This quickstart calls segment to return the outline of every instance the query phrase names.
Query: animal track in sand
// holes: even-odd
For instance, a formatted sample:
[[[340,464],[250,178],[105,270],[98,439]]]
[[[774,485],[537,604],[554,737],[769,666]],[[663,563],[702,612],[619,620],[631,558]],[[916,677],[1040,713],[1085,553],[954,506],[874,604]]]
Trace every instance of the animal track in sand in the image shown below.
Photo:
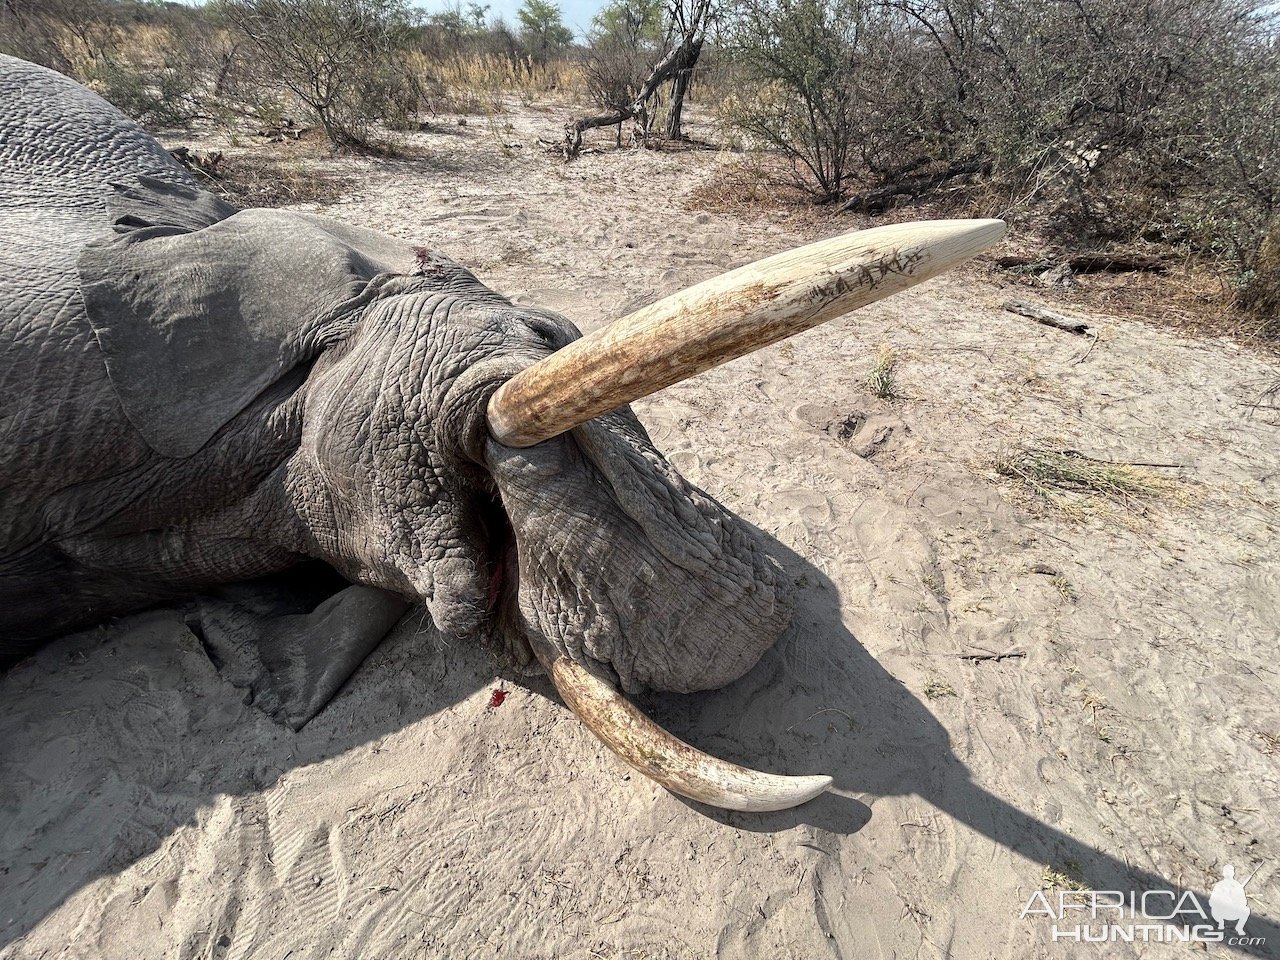
[[[844,448],[864,460],[872,460],[887,449],[896,437],[910,432],[904,421],[896,417],[855,410],[836,410],[832,404],[806,403],[793,408],[789,417],[794,421],[815,428],[833,438]]]

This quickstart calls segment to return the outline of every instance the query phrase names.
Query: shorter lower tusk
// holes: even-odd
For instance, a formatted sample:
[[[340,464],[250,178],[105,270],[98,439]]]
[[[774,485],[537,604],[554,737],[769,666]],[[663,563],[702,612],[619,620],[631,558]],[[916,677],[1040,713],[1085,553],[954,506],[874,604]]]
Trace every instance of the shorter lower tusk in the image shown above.
[[[719,808],[753,812],[774,811],[795,807],[821,794],[831,786],[832,780],[829,776],[785,776],[758,772],[705,754],[659,727],[612,687],[572,660],[536,648],[543,645],[535,643],[535,650],[564,701],[594,735],[615,754],[650,779],[676,794]]]

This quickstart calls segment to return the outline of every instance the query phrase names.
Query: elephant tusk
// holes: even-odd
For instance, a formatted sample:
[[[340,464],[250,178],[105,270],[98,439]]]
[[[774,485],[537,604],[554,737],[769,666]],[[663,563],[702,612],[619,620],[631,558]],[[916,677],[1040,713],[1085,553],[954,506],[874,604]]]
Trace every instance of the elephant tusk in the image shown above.
[[[995,245],[1006,231],[1001,220],[952,220],[896,224],[841,235],[763,259],[701,283],[652,304],[578,340],[520,372],[493,394],[486,410],[492,437],[509,446],[527,447],[572,429],[577,425],[717,365],[803,331],[929,279]]]
[[[681,796],[723,809],[756,812],[782,810],[797,806],[825,792],[833,782],[829,776],[782,776],[755,771],[705,754],[658,726],[616,690],[576,662],[550,651],[542,640],[534,643],[535,652],[562,698],[592,734],[621,759],[658,784]]]

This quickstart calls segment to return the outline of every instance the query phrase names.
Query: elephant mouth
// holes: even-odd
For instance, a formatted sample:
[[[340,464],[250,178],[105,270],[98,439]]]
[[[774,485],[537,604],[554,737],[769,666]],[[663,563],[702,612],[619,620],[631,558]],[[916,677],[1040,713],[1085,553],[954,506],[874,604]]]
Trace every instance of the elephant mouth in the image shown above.
[[[488,545],[489,573],[487,588],[486,609],[491,616],[498,608],[503,599],[513,593],[518,583],[518,557],[514,532],[501,507],[495,499],[491,504],[486,516],[485,525]]]
[[[487,595],[486,610],[491,614],[497,609],[504,596],[510,594],[518,580],[518,560],[513,540],[508,544],[498,546],[491,562]]]
[[[534,662],[533,650],[520,624],[518,605],[520,571],[516,535],[499,498],[495,494],[484,497],[479,513],[485,543],[483,553],[486,559],[488,572],[486,584],[485,616],[491,626],[490,635],[496,644],[505,648],[517,664],[528,665]]]
[[[497,495],[486,496],[480,511],[488,569],[486,607],[493,640],[505,647],[515,662],[525,665],[539,664],[567,705],[593,735],[622,760],[671,792],[717,807],[747,811],[764,811],[791,808],[816,796],[831,787],[830,776],[792,777],[762,773],[707,755],[660,728],[599,674],[604,664],[588,666],[567,655],[560,645],[544,636],[521,615],[518,602],[520,574],[516,533]]]

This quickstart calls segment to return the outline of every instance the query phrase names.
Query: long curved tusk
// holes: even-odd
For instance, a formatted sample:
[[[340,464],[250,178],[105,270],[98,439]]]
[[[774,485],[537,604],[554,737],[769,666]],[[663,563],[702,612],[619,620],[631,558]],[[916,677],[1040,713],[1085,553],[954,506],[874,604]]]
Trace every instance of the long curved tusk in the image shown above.
[[[492,395],[486,412],[492,437],[509,446],[526,447],[558,435],[586,421],[719,364],[815,326],[935,276],[995,245],[1006,231],[1001,220],[954,220],[895,224],[838,236],[760,260],[672,295],[580,339],[517,374]]]
[[[652,780],[674,793],[718,808],[756,812],[787,809],[802,804],[827,790],[833,781],[827,776],[785,776],[758,772],[705,754],[659,727],[616,690],[570,659],[548,652],[541,642],[534,642],[534,649],[560,695],[592,734],[620,758]]]

